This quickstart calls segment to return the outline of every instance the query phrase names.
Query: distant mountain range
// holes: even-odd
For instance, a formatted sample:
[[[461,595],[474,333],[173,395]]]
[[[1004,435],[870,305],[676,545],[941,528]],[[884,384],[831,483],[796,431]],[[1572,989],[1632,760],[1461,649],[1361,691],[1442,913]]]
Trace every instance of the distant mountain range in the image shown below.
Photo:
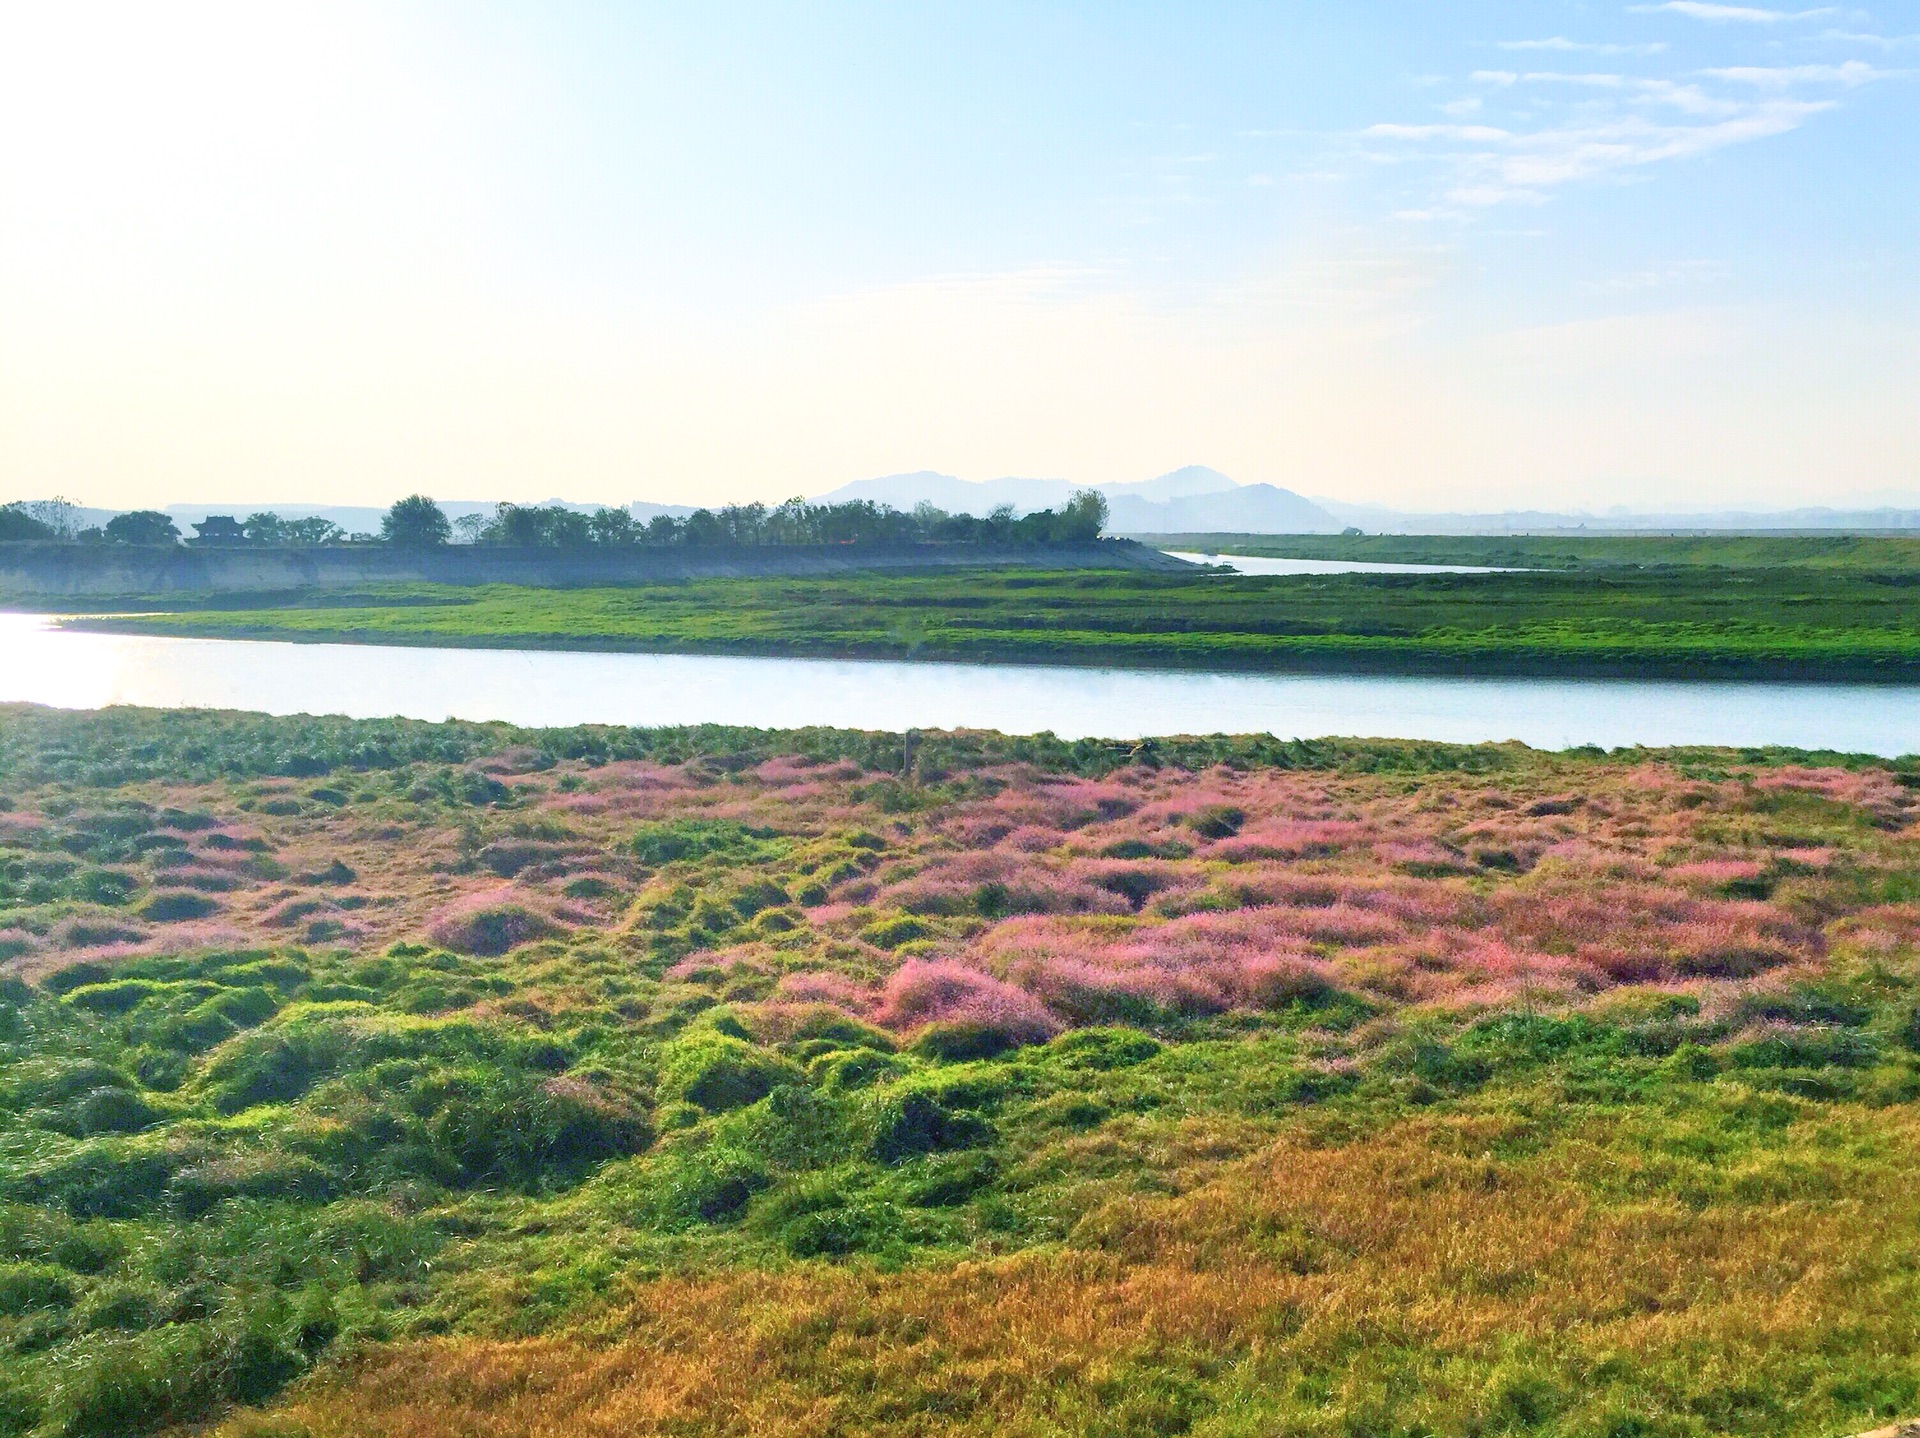
[[[1251,533],[1323,533],[1340,531],[1344,523],[1323,507],[1291,491],[1265,484],[1241,485],[1228,476],[1205,466],[1188,466],[1143,482],[1084,486],[1057,479],[1007,478],[974,482],[930,470],[858,481],[816,497],[819,502],[869,500],[907,511],[925,501],[949,512],[982,515],[1006,503],[1020,512],[1060,507],[1080,488],[1094,487],[1108,498],[1110,533],[1242,532]]]
[[[1188,466],[1143,482],[1092,485],[1106,495],[1110,506],[1109,533],[1127,535],[1334,533],[1351,526],[1373,533],[1486,534],[1581,531],[1770,530],[1920,530],[1920,508],[1893,504],[1858,508],[1810,507],[1774,511],[1748,510],[1648,513],[1616,508],[1605,511],[1412,512],[1300,494],[1268,484],[1241,484],[1211,467]],[[981,514],[1002,503],[1021,511],[1060,506],[1080,486],[1061,480],[1006,478],[973,483],[929,470],[855,482],[818,497],[821,501],[868,499],[906,510],[924,500],[950,512]]]

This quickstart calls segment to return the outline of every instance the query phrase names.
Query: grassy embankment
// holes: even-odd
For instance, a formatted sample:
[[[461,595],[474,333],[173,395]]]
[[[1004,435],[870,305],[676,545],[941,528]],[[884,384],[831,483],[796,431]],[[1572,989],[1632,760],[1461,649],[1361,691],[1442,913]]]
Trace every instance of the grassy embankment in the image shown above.
[[[1213,739],[1137,747],[931,734],[903,779],[898,735],[567,729],[11,708],[0,713],[0,1092],[0,1433],[131,1434],[258,1404],[231,1435],[770,1433],[1832,1435],[1920,1406],[1920,768],[1782,752],[1535,753],[1520,747]]]
[[[1673,567],[1544,574],[1282,576],[1017,573],[881,574],[839,578],[702,580],[597,590],[406,586],[369,594],[225,600],[199,608],[161,599],[127,605],[171,612],[87,622],[133,632],[363,642],[1151,665],[1218,668],[1910,679],[1920,674],[1920,589],[1909,572],[1783,566],[1739,569]]]

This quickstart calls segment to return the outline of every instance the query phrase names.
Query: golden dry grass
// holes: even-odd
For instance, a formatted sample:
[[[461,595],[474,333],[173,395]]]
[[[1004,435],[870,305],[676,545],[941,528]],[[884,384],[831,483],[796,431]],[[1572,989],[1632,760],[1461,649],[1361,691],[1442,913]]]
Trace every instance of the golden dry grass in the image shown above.
[[[281,1414],[319,1438],[576,1438],[644,1434],[946,1434],[1541,1431],[1834,1433],[1850,1399],[1822,1377],[1868,1350],[1911,1364],[1920,1340],[1914,1254],[1920,1239],[1920,1115],[1898,1110],[1833,1112],[1733,1171],[1698,1176],[1720,1188],[1708,1202],[1605,1130],[1532,1146],[1535,1124],[1510,1114],[1418,1118],[1342,1145],[1294,1136],[1184,1197],[1115,1203],[1085,1219],[1066,1250],[896,1274],[818,1267],[647,1282],[595,1332],[516,1342],[441,1339],[377,1348],[297,1389]]]

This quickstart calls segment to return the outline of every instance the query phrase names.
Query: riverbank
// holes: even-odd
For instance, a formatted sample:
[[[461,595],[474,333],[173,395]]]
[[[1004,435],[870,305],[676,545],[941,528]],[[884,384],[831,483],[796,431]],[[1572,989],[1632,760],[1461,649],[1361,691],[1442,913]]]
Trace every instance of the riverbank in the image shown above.
[[[395,645],[967,661],[1273,672],[1909,682],[1920,676],[1920,588],[1886,574],[1780,568],[1725,572],[1698,567],[1643,572],[1241,576],[1189,570],[1179,574],[989,570],[743,579],[712,578],[611,588],[545,589],[523,586],[384,586],[361,593],[202,601],[162,595],[136,601],[146,613],[71,618],[74,627],[125,633]]]
[[[724,577],[817,576],[867,572],[997,568],[1179,572],[1192,567],[1157,550],[1124,540],[1100,540],[1081,543],[980,545],[927,543],[721,547],[614,546],[571,549],[463,546],[417,549],[380,545],[309,547],[0,543],[0,601],[293,593],[412,583],[463,586],[510,584],[542,588],[598,587]]]
[[[71,618],[61,622],[77,632],[426,649],[449,648],[563,653],[703,656],[1146,669],[1215,673],[1431,677],[1635,679],[1897,684],[1920,682],[1920,658],[1902,636],[1887,636],[1885,652],[1808,653],[1763,637],[1753,653],[1725,653],[1712,635],[1685,644],[1611,643],[1603,638],[1581,649],[1552,641],[1529,645],[1501,636],[1464,636],[1429,645],[1376,636],[1305,636],[1247,642],[1246,636],[1222,636],[1214,643],[1070,635],[1040,641],[982,636],[949,642],[832,642],[803,638],[734,638],[556,633],[519,635],[340,628],[325,631],[269,625],[220,625],[128,616]]]

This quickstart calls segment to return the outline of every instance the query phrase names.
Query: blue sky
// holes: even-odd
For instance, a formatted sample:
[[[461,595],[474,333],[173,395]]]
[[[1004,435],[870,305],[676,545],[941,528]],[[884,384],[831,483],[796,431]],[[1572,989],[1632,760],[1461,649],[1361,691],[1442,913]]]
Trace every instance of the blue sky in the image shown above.
[[[1131,481],[1192,461],[1319,495],[1421,508],[1781,505],[1920,495],[1920,5],[1768,8],[1703,3],[1179,6],[0,4],[0,491],[118,505],[183,500],[376,502],[413,488],[451,496],[705,502],[786,496],[903,468]]]

